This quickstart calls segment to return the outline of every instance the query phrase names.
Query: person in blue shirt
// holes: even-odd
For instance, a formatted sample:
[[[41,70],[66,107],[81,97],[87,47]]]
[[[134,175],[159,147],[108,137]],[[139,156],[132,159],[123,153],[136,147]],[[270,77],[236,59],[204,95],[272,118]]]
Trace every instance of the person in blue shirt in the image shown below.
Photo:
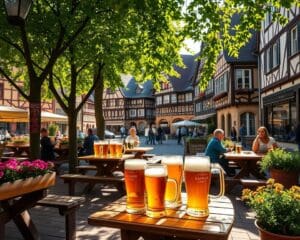
[[[84,140],[83,149],[84,149],[83,151],[83,155],[93,155],[94,153],[94,141],[95,141],[99,140],[98,135],[97,137],[94,133],[93,135],[93,131],[90,127],[88,130],[88,135]]]
[[[206,148],[205,153],[206,156],[209,156],[212,163],[219,163],[223,168],[228,176],[234,176],[235,174],[233,169],[229,168],[228,163],[228,161],[224,158],[223,154],[227,152],[228,150],[223,146],[221,142],[224,138],[224,131],[221,129],[216,129],[213,133],[214,136],[213,137],[209,142]]]

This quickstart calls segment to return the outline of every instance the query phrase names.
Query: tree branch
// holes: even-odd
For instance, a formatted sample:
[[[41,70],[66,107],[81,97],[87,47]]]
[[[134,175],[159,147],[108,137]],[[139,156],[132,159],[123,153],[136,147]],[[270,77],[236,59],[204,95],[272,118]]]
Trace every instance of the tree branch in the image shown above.
[[[53,80],[53,75],[52,70],[49,75],[49,88],[55,97],[59,104],[66,113],[68,112],[68,109],[66,105],[57,91],[54,85]]]
[[[28,102],[29,100],[28,94],[27,96],[24,91],[16,84],[14,80],[9,77],[7,73],[6,75],[6,73],[0,66],[0,72],[8,81],[13,87],[17,89],[17,91],[22,95],[20,96],[24,97]]]
[[[2,39],[2,40],[16,49],[24,56],[25,56],[25,54],[23,50],[19,45],[14,43],[8,39],[0,35],[0,39]]]

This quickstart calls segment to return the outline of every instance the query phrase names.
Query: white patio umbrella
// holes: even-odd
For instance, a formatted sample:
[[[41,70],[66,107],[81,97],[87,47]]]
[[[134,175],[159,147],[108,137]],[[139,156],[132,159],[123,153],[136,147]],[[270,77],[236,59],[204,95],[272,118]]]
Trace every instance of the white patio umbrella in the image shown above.
[[[182,120],[184,121],[180,121],[172,124],[173,127],[184,127],[182,126],[189,127],[194,127],[202,125],[199,123],[187,120]]]

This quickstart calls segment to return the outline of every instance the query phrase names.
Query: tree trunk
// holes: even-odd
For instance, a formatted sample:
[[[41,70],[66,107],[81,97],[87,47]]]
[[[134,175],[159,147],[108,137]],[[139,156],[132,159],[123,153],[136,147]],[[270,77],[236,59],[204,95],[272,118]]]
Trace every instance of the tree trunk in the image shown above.
[[[32,160],[41,158],[40,157],[40,139],[41,117],[41,90],[40,92],[41,86],[38,84],[38,80],[34,81],[31,81],[30,92],[29,102],[30,116],[29,114],[30,120],[29,118],[30,125],[29,129],[30,135],[30,159]]]
[[[95,115],[97,130],[97,135],[100,139],[104,139],[105,137],[105,121],[103,115],[103,111],[102,104],[103,100],[104,82],[102,70],[101,69],[100,79],[96,82],[95,89],[94,103],[95,111]],[[96,79],[96,74],[95,73],[95,77]],[[95,79],[94,79],[95,82],[97,80]]]
[[[73,111],[69,111],[71,112],[68,112],[68,123],[69,127],[68,131],[69,143],[69,152],[68,156],[69,160],[69,173],[75,173],[76,167],[77,165],[78,167],[77,151],[78,147],[77,146],[77,127],[76,129],[77,121],[77,112]]]

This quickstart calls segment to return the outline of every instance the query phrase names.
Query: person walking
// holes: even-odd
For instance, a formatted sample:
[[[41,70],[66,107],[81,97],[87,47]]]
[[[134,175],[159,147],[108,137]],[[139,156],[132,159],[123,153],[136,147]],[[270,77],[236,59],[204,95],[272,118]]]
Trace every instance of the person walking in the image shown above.
[[[149,132],[149,138],[150,144],[156,145],[155,144],[155,139],[156,131],[154,127],[152,126],[154,125],[150,125]]]
[[[237,141],[237,132],[235,126],[232,126],[230,133],[231,139],[233,141]]]
[[[159,126],[157,131],[158,133],[158,140],[157,138],[158,143],[162,144],[163,137],[164,133],[163,128],[162,130],[161,126]]]
[[[126,134],[126,130],[124,126],[123,126],[120,128],[121,138],[125,138]]]
[[[181,143],[182,134],[182,130],[181,127],[179,127],[176,132],[177,138],[177,144],[180,145]]]

